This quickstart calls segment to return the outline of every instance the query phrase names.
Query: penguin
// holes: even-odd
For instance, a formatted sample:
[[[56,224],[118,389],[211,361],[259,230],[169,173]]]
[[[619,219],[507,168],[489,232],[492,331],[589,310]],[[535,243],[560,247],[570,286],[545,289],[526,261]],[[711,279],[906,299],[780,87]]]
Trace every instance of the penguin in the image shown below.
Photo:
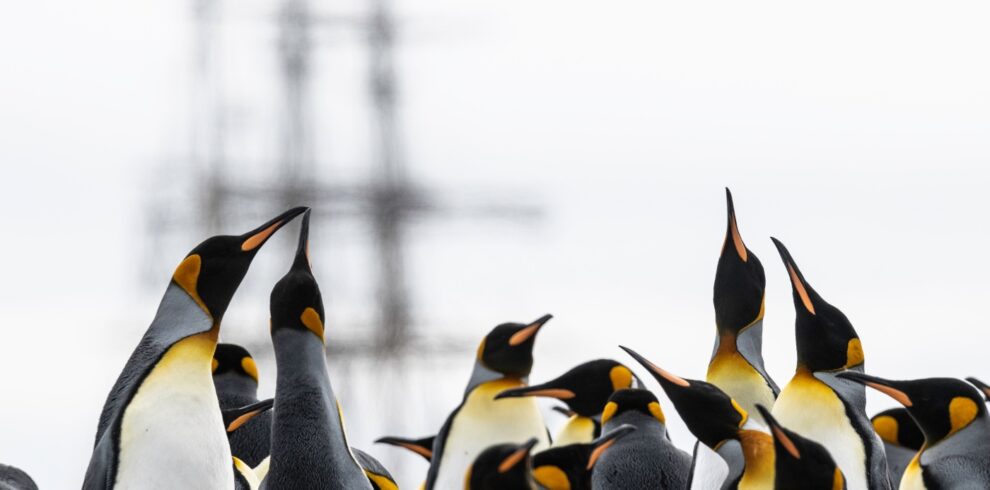
[[[554,447],[578,443],[589,443],[600,435],[600,425],[601,413],[611,394],[621,389],[640,387],[641,384],[629,368],[616,361],[609,359],[599,359],[580,364],[556,378],[541,384],[507,390],[497,395],[496,399],[533,396],[554,398],[563,401],[574,414],[552,440]]]
[[[123,369],[106,400],[98,424],[93,452],[84,478],[83,489],[134,488],[232,488],[231,456],[211,375],[211,365],[223,314],[259,249],[280,228],[307,209],[301,207],[289,210],[257,228],[240,236],[217,236],[207,239],[191,251],[175,270],[154,319]]]
[[[249,425],[251,421],[264,414],[273,407],[274,399],[267,399],[241,407],[231,408],[222,410],[222,419],[229,439]],[[234,490],[257,490],[260,485],[260,479],[252,466],[236,456],[233,456]]]
[[[634,426],[626,424],[620,426],[588,443],[578,443],[562,446],[556,446],[533,455],[533,476],[539,486],[547,490],[591,490],[592,486],[591,476],[595,465],[602,455],[618,440],[636,430]]]
[[[436,436],[432,436],[416,439],[412,439],[390,436],[378,438],[375,442],[403,448],[425,459],[428,463],[432,461],[432,450]]]
[[[883,442],[888,468],[889,477],[892,485],[898,484],[907,466],[921,448],[925,437],[905,408],[892,408],[874,415],[871,419],[872,426]]]
[[[753,413],[757,404],[772,406],[779,392],[778,386],[766,371],[762,354],[763,323],[765,308],[765,276],[763,267],[757,256],[745,246],[739,231],[731,192],[726,187],[727,217],[727,228],[716,271],[713,290],[716,330],[714,346],[707,372],[706,380],[723,390],[749,413]]]
[[[351,447],[351,449],[357,461],[364,471],[369,482],[374,490],[398,490],[398,486],[394,478],[386,468],[379,461],[369,454],[359,449]]]
[[[704,381],[682,378],[666,371],[629,348],[621,347],[648,370],[659,383],[689,429],[698,439],[699,443],[706,445],[724,459],[729,468],[725,480],[719,484],[719,488],[737,488],[741,490],[761,489],[774,490],[774,456],[772,439],[749,415],[740,405],[715,385]],[[693,473],[703,473],[706,471],[695,466]]]
[[[537,438],[532,438],[522,444],[505,443],[493,445],[487,448],[479,454],[466,470],[461,486],[468,490],[538,490],[532,475],[532,464],[531,453],[533,449],[539,442]]]
[[[0,463],[0,490],[39,490],[33,479],[25,472],[16,467],[11,466]]]
[[[495,400],[495,396],[508,389],[526,386],[533,362],[532,351],[537,334],[552,317],[548,314],[528,324],[506,323],[497,326],[483,339],[478,348],[474,368],[461,403],[448,417],[435,439],[432,459],[425,486],[427,490],[456,488],[464,484],[464,474],[467,468],[483,450],[493,445],[503,443],[517,443],[533,437],[537,439],[535,451],[550,447],[549,436],[536,400],[530,397]]]
[[[925,436],[922,447],[906,468],[900,482],[900,490],[930,489],[990,489],[990,419],[981,393],[963,380],[952,378],[929,378],[900,381],[889,380],[850,370],[838,376],[872,388],[887,395],[905,407]]]
[[[965,379],[978,388],[981,392],[985,396],[987,401],[990,402],[990,385],[988,385],[977,378],[973,377],[969,377]]]
[[[841,490],[846,488],[844,476],[828,452],[822,445],[801,436],[781,426],[772,416],[769,410],[758,404],[757,409],[768,426],[774,441],[775,467],[775,488],[784,489],[831,490]]]
[[[302,219],[298,247],[290,270],[273,288],[270,299],[271,335],[276,360],[277,374],[274,413],[272,418],[271,451],[267,471],[261,483],[262,490],[322,488],[371,489],[371,485],[363,469],[350,449],[344,428],[341,406],[333,392],[326,362],[324,308],[320,289],[311,271],[308,238],[310,213],[306,212]]]
[[[613,443],[597,460],[592,476],[592,488],[603,490],[642,488],[673,489],[683,489],[688,481],[691,462],[689,455],[672,444],[666,436],[666,419],[657,399],[650,391],[639,389],[627,389],[615,392],[609,399],[602,416],[603,430],[608,433],[625,424],[633,426],[636,430]]]
[[[863,372],[864,366],[864,353],[861,341],[852,324],[840,310],[825,301],[808,283],[785,246],[772,237],[791,281],[795,315],[795,336],[797,351],[797,364],[794,376],[781,391],[771,411],[773,416],[784,426],[824,446],[842,470],[849,490],[874,490],[891,488],[882,442],[874,431],[865,410],[865,389],[862,385],[836,377],[837,373],[845,371]]]
[[[218,343],[213,360],[213,379],[221,409],[232,409],[258,402],[257,396],[259,377],[257,365],[248,351],[242,346],[226,343]],[[257,466],[270,453],[271,412],[266,412],[255,417],[247,424],[228,436],[232,454],[251,466]]]

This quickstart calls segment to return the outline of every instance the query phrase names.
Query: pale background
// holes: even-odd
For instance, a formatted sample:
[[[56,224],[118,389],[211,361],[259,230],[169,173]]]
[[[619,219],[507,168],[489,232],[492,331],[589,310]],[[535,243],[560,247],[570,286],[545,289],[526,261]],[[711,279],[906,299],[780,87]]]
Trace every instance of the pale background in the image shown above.
[[[986,277],[990,277],[987,172],[990,149],[989,5],[985,2],[838,1],[815,5],[795,2],[501,1],[408,0],[396,5],[410,35],[400,51],[403,121],[409,159],[419,178],[447,187],[501,189],[539,197],[546,217],[526,226],[429,221],[413,230],[409,248],[410,282],[420,322],[452,330],[474,343],[496,322],[557,315],[537,341],[534,380],[543,380],[589,358],[607,356],[629,361],[615,346],[628,344],[678,374],[703,378],[713,336],[711,284],[724,229],[723,186],[733,188],[743,237],[769,273],[764,354],[770,371],[783,386],[794,362],[791,298],[786,276],[767,236],[782,238],[817,291],[851,317],[863,340],[871,373],[891,377],[990,375],[986,360]],[[75,488],[82,480],[103,398],[151,317],[167,276],[151,289],[139,278],[147,242],[142,205],[158,186],[153,171],[180,155],[188,134],[190,6],[183,2],[41,0],[6,4],[0,19],[0,241],[0,461],[24,468],[45,488]],[[316,56],[334,123],[319,156],[343,172],[367,151],[351,137],[348,121],[361,121],[359,47],[344,42]],[[344,396],[353,443],[391,461],[402,459],[401,485],[417,485],[426,465],[393,449],[370,445],[383,431]],[[267,86],[272,37],[260,27],[244,51],[262,61],[235,66],[227,82],[245,95]],[[266,327],[263,299],[267,285],[251,274],[244,283],[262,293],[235,298],[224,335],[231,340]],[[441,407],[455,406],[475,350],[471,344],[449,364],[448,381],[414,380]],[[365,282],[358,269],[336,279],[330,299],[344,309],[362,306],[348,286]],[[437,430],[446,413],[396,406],[416,416],[401,432],[418,436]],[[248,31],[274,9],[262,1],[240,8]],[[693,440],[662,397],[676,443],[688,451]],[[199,238],[154,259],[170,269]],[[277,245],[257,258],[277,268],[286,262]],[[870,393],[870,412],[892,405],[890,401]],[[342,393],[361,391],[365,385],[335,381]],[[277,238],[288,246],[295,227]]]

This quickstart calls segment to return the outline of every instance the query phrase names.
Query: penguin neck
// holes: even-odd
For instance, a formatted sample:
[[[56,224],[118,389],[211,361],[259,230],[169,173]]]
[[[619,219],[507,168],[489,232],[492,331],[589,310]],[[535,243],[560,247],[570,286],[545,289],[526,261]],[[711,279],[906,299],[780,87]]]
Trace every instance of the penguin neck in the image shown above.
[[[950,456],[980,453],[986,454],[990,452],[990,416],[979,416],[960,430],[940,440],[930,444],[926,441],[918,453],[920,457],[920,463],[925,464],[932,460]]]
[[[522,386],[528,385],[528,376],[519,377],[509,376],[486,367],[480,360],[476,361],[470,378],[465,391],[465,396],[482,384],[493,381],[504,379],[520,380]]]
[[[235,408],[259,401],[258,400],[257,394],[258,388],[258,383],[251,378],[242,374],[233,372],[226,372],[221,374],[212,376],[222,408]]]
[[[773,489],[775,473],[775,456],[773,439],[768,433],[745,427],[738,432],[738,437],[741,444],[744,461],[744,468],[742,478],[739,484],[739,489]]]

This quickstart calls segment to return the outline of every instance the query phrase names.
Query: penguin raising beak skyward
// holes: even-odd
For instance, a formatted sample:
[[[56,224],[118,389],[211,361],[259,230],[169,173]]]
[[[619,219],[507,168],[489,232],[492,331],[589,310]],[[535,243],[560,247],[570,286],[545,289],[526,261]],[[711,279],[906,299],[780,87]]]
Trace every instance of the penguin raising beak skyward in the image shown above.
[[[520,445],[510,443],[494,445],[481,452],[467,470],[463,478],[465,490],[536,490],[537,486],[532,476],[532,464],[531,453],[538,442],[535,437]]]
[[[603,454],[620,439],[636,430],[634,426],[626,424],[616,428],[589,443],[579,443],[557,446],[535,454],[533,458],[533,476],[539,486],[547,490],[592,490],[592,473],[596,464]]]
[[[211,375],[211,365],[223,315],[258,250],[278,230],[307,208],[294,208],[241,236],[218,236],[207,239],[191,251],[175,270],[155,317],[125,366],[110,393],[101,413],[94,449],[83,484],[83,489],[134,488],[234,488],[233,476],[230,468],[231,456]]]
[[[757,256],[745,246],[739,231],[731,193],[726,188],[727,212],[727,229],[716,272],[713,299],[715,311],[717,335],[706,379],[723,390],[749,412],[755,411],[755,405],[772,406],[779,390],[776,384],[765,370],[762,354],[763,323],[765,299],[765,278],[763,266]]]
[[[709,447],[725,460],[729,468],[726,480],[720,484],[720,488],[763,489],[773,490],[774,486],[774,455],[771,437],[751,421],[747,412],[734,400],[715,385],[702,381],[682,378],[666,371],[629,348],[621,347],[648,370],[659,383],[689,429],[701,443]],[[695,467],[694,473],[706,473],[707,469]]]
[[[990,488],[990,421],[982,394],[962,380],[953,378],[930,378],[901,381],[889,380],[856,372],[844,372],[839,376],[868,386],[887,395],[905,407],[924,435],[925,443],[909,465],[901,478],[900,489]]]
[[[786,489],[827,490],[841,490],[846,488],[844,477],[829,453],[822,445],[801,436],[781,426],[764,406],[756,406],[767,424],[774,440],[775,468],[775,488]]]
[[[271,441],[271,454],[267,473],[262,482],[262,489],[338,488],[345,489],[372,489],[368,478],[348,446],[340,405],[333,392],[326,362],[324,307],[320,289],[311,271],[308,245],[309,217],[308,211],[303,218],[295,259],[289,271],[274,287],[271,294],[271,335],[277,364],[277,379]]]
[[[875,415],[871,419],[872,426],[883,442],[888,467],[889,477],[892,484],[899,483],[904,472],[910,462],[921,448],[924,442],[924,436],[913,419],[905,408],[898,407],[886,410]]]
[[[600,435],[601,412],[610,397],[615,391],[642,386],[629,368],[616,361],[607,358],[587,362],[575,367],[553,380],[532,386],[507,390],[499,394],[496,399],[531,396],[555,398],[564,402],[574,413],[554,439],[553,446],[562,446],[577,443],[589,443]]]
[[[510,389],[525,387],[533,364],[533,348],[537,334],[553,316],[548,314],[528,324],[507,323],[496,326],[482,341],[478,348],[474,368],[461,404],[450,414],[435,440],[431,465],[427,476],[426,489],[442,489],[457,488],[464,485],[464,473],[478,455],[490,446],[505,443],[515,443],[532,438],[537,440],[534,450],[541,450],[550,446],[549,436],[536,400],[531,397],[496,399],[496,395]]]
[[[864,353],[859,337],[847,317],[837,308],[826,302],[809,284],[788,251],[780,241],[772,239],[778,250],[791,282],[795,314],[795,337],[797,348],[797,367],[793,377],[780,393],[772,409],[772,414],[781,424],[798,433],[825,446],[841,469],[851,490],[878,489],[890,488],[886,460],[882,442],[874,431],[865,411],[865,388],[848,380],[836,377],[836,373],[848,370],[862,372],[864,368]]]

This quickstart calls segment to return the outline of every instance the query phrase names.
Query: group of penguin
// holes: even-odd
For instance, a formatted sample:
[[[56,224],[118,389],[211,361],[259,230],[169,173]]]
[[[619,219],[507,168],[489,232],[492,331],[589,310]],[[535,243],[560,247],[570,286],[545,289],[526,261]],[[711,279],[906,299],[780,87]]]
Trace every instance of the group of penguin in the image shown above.
[[[666,432],[666,414],[655,396],[629,366],[608,358],[588,361],[546,382],[529,384],[535,339],[552,318],[549,314],[527,323],[501,323],[482,338],[463,397],[436,435],[422,438],[387,436],[377,442],[409,450],[430,463],[422,488],[479,490],[744,489],[990,489],[990,423],[983,397],[990,401],[990,387],[974,379],[934,378],[896,381],[865,374],[863,345],[848,318],[813,289],[782,242],[773,239],[791,283],[796,317],[797,366],[792,378],[781,390],[765,369],[761,351],[765,302],[765,274],[760,260],[742,241],[730,192],[726,190],[728,220],[714,285],[716,336],[705,381],[679,377],[629,347],[620,347],[654,379],[697,440],[691,454],[675,446]],[[398,489],[389,471],[370,455],[348,444],[342,410],[333,390],[327,366],[323,301],[310,264],[308,240],[310,209],[295,207],[244,235],[211,237],[192,250],[175,269],[155,317],[110,390],[98,422],[93,451],[82,486],[84,490],[125,489]],[[258,367],[249,353],[238,345],[218,343],[223,315],[257,252],[275,232],[302,215],[298,245],[289,271],[275,284],[270,297],[270,331],[277,367],[275,397],[258,400]],[[865,387],[880,391],[904,406],[868,417],[865,411]],[[26,473],[0,464],[0,489],[36,489]],[[558,399],[556,411],[567,420],[552,439],[536,398]]]

